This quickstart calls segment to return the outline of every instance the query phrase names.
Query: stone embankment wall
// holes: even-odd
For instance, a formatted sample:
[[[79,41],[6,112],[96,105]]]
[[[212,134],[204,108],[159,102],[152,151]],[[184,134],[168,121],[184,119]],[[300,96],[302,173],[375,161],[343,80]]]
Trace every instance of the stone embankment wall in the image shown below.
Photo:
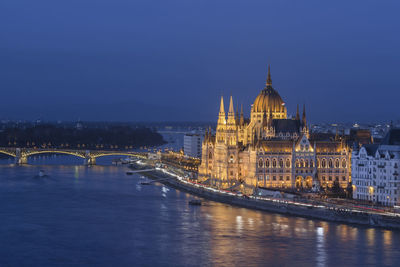
[[[352,224],[356,224],[393,229],[400,229],[400,217],[395,218],[395,217],[369,213],[365,212],[350,212],[342,210],[333,210],[329,209],[303,206],[292,204],[252,199],[237,196],[233,196],[210,191],[206,189],[189,185],[174,178],[161,180],[160,182],[170,186],[210,200],[247,208],[296,216],[314,219]],[[165,178],[165,174],[156,171],[148,174],[149,177],[154,179]]]

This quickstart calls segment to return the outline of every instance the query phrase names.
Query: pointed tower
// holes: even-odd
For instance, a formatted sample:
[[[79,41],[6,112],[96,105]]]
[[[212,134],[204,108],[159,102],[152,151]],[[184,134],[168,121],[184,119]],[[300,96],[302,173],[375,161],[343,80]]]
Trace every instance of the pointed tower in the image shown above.
[[[224,107],[224,103],[223,96],[221,96],[220,107],[218,121],[218,126],[223,126],[221,125],[225,126],[226,122],[226,117]]]
[[[220,143],[225,143],[226,139],[226,116],[224,106],[223,96],[221,96],[220,109],[219,113],[217,126],[216,131],[216,141]]]
[[[303,105],[303,109],[302,122],[303,126],[306,126],[306,117],[305,104]]]
[[[270,70],[270,65],[268,65],[268,72],[266,84],[267,88],[269,86],[272,86],[272,82]]]
[[[226,128],[226,137],[229,145],[231,146],[235,146],[237,143],[237,127],[236,122],[232,96],[231,95],[230,100],[228,115],[228,118]]]
[[[240,119],[239,114],[239,108],[237,103],[236,113],[235,111],[236,126],[237,125],[239,125],[239,117]]]
[[[305,133],[307,138],[309,138],[309,131],[307,125],[306,116],[305,103],[303,106],[302,124],[303,133]]]
[[[300,120],[299,110],[299,106],[297,103],[297,109],[296,116],[296,120]]]
[[[243,104],[241,104],[240,120],[240,126],[244,126],[244,119],[243,108]]]
[[[234,125],[236,124],[235,115],[233,104],[233,99],[231,95],[230,97],[230,101],[228,115],[227,125],[229,126]]]

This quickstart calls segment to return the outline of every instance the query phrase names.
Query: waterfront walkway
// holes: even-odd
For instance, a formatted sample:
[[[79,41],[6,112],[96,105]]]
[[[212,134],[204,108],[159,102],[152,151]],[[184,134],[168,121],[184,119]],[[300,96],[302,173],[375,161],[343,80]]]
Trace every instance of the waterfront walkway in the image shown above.
[[[163,168],[156,168],[156,172],[153,178],[168,176],[175,179],[164,180],[164,183],[200,196],[206,198],[216,201],[248,208],[280,213],[309,218],[323,220],[354,224],[366,225],[387,228],[400,229],[400,213],[387,211],[382,209],[375,209],[367,207],[359,206],[350,203],[345,205],[341,204],[337,204],[314,200],[312,201],[302,198],[290,199],[255,196],[251,195],[249,196],[236,192],[225,190],[216,189],[190,180],[183,177],[171,170]]]

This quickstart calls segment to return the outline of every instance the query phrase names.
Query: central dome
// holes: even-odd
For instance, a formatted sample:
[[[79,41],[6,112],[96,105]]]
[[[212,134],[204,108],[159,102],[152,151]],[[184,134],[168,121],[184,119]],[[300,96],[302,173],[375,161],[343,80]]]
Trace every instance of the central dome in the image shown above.
[[[272,87],[272,82],[270,73],[270,69],[268,66],[268,76],[266,84],[266,86],[255,99],[252,110],[254,112],[284,112],[285,108],[284,103],[278,92]]]
[[[284,103],[282,99],[278,93],[271,87],[273,86],[266,86],[260,93],[256,98],[253,105],[253,112],[269,112],[267,111],[276,112],[274,111],[280,112],[284,110]]]

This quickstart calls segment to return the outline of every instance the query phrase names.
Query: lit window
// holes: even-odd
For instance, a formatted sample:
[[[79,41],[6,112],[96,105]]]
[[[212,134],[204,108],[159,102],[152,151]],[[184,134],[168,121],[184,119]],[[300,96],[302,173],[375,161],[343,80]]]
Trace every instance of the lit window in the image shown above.
[[[259,161],[259,168],[262,168],[263,166],[263,161],[261,158]],[[253,166],[254,166],[254,165],[253,164]]]
[[[342,168],[346,168],[346,161],[344,158],[342,161]]]
[[[288,158],[286,161],[286,168],[290,168],[290,161]]]
[[[280,168],[283,168],[284,166],[284,162],[282,158],[281,160],[280,158],[279,163]]]

